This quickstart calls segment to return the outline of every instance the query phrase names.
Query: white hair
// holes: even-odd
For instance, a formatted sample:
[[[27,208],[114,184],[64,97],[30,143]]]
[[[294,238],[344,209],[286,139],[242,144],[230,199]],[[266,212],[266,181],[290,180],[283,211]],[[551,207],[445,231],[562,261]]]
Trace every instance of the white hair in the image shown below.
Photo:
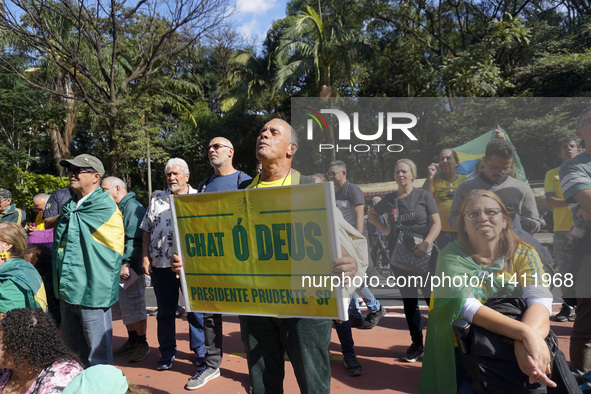
[[[185,175],[189,174],[190,172],[187,164],[183,159],[179,158],[173,158],[169,159],[165,167],[165,174],[174,166],[179,166]]]
[[[118,186],[122,189],[127,191],[127,187],[124,181],[121,179],[117,177],[113,176],[110,176],[103,179],[102,182],[108,182],[113,186]]]

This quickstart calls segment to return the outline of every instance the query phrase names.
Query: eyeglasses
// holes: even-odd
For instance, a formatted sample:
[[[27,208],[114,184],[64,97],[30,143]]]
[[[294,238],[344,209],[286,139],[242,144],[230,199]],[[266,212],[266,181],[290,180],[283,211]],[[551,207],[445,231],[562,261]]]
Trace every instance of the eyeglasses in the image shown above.
[[[68,169],[68,173],[74,175],[78,175],[82,173],[97,173],[94,170],[86,168],[71,167],[69,168]]]
[[[340,171],[336,172],[327,172],[327,177],[333,177],[342,172],[343,171]]]
[[[486,208],[482,210],[471,210],[464,213],[464,215],[468,220],[473,221],[479,218],[480,217],[482,212],[484,212],[484,214],[488,219],[492,219],[493,218],[501,212],[501,208]]]
[[[494,172],[494,173],[498,173],[499,172],[504,174],[509,173],[513,170],[513,167],[511,166],[503,168],[501,168],[497,166],[492,165],[491,167],[490,165],[490,170]]]
[[[224,144],[218,143],[214,143],[216,144],[208,145],[207,147],[207,151],[208,151],[212,148],[217,151],[218,150],[222,147],[232,148],[229,146]]]

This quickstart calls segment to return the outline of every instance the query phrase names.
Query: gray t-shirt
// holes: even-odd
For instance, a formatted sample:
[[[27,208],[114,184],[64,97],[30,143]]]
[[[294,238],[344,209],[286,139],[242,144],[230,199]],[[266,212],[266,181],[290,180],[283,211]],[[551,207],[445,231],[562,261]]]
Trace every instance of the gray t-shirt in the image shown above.
[[[384,214],[388,214],[388,224],[390,228],[396,225],[400,225],[410,229],[414,232],[426,236],[430,228],[428,220],[431,215],[439,213],[437,205],[430,192],[422,189],[414,188],[410,194],[403,198],[397,198],[398,192],[388,194],[373,207],[374,211],[380,215]],[[393,248],[396,241],[396,231],[391,231],[388,240],[389,248]]]
[[[335,191],[336,204],[343,215],[346,221],[354,227],[357,228],[357,219],[354,207],[361,205],[365,202],[363,193],[358,186],[347,181],[338,191]]]
[[[539,215],[532,190],[527,184],[512,177],[507,175],[497,183],[493,182],[481,173],[477,177],[465,181],[460,184],[456,190],[450,210],[448,222],[452,229],[457,230],[458,218],[460,208],[463,201],[470,191],[477,189],[487,190],[495,193],[501,200],[507,209],[513,210],[519,215],[522,228],[527,232],[532,234],[538,231],[540,227]]]

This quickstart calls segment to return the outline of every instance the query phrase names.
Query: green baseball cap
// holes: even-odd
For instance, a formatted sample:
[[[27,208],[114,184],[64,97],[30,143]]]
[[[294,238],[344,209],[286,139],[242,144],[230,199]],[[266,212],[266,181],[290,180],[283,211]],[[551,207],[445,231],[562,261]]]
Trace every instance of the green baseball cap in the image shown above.
[[[60,165],[64,167],[68,167],[73,166],[81,168],[91,168],[97,172],[102,177],[105,172],[104,167],[102,163],[99,159],[94,156],[87,154],[81,154],[72,159],[68,159],[60,161]]]

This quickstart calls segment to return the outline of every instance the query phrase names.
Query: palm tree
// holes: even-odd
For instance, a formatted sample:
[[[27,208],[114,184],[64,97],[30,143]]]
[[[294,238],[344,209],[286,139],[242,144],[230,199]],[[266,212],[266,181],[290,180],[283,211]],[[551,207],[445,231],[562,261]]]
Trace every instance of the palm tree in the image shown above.
[[[343,83],[354,86],[354,75],[351,71],[354,54],[358,52],[363,55],[368,47],[365,43],[359,28],[350,28],[343,25],[341,18],[335,17],[330,20],[323,18],[320,0],[318,6],[318,12],[310,6],[306,6],[306,11],[301,11],[295,18],[292,26],[285,31],[280,41],[276,57],[279,66],[274,86],[274,91],[281,89],[289,82],[295,82],[305,76],[314,75],[318,86],[319,95],[323,97],[336,93],[337,89],[331,87],[335,81],[337,88]],[[339,69],[339,80],[335,80],[335,75],[333,71]],[[332,131],[329,135],[334,146],[334,135]],[[332,156],[334,161],[337,155],[333,149]]]
[[[230,62],[232,69],[225,83],[225,88],[228,92],[227,97],[222,100],[221,107],[222,111],[227,112],[231,110],[239,103],[245,103],[252,98],[258,96],[263,95],[272,90],[271,56],[265,53],[258,56],[254,48],[245,48],[235,52]],[[276,97],[272,94],[273,106],[275,113],[278,113]]]

